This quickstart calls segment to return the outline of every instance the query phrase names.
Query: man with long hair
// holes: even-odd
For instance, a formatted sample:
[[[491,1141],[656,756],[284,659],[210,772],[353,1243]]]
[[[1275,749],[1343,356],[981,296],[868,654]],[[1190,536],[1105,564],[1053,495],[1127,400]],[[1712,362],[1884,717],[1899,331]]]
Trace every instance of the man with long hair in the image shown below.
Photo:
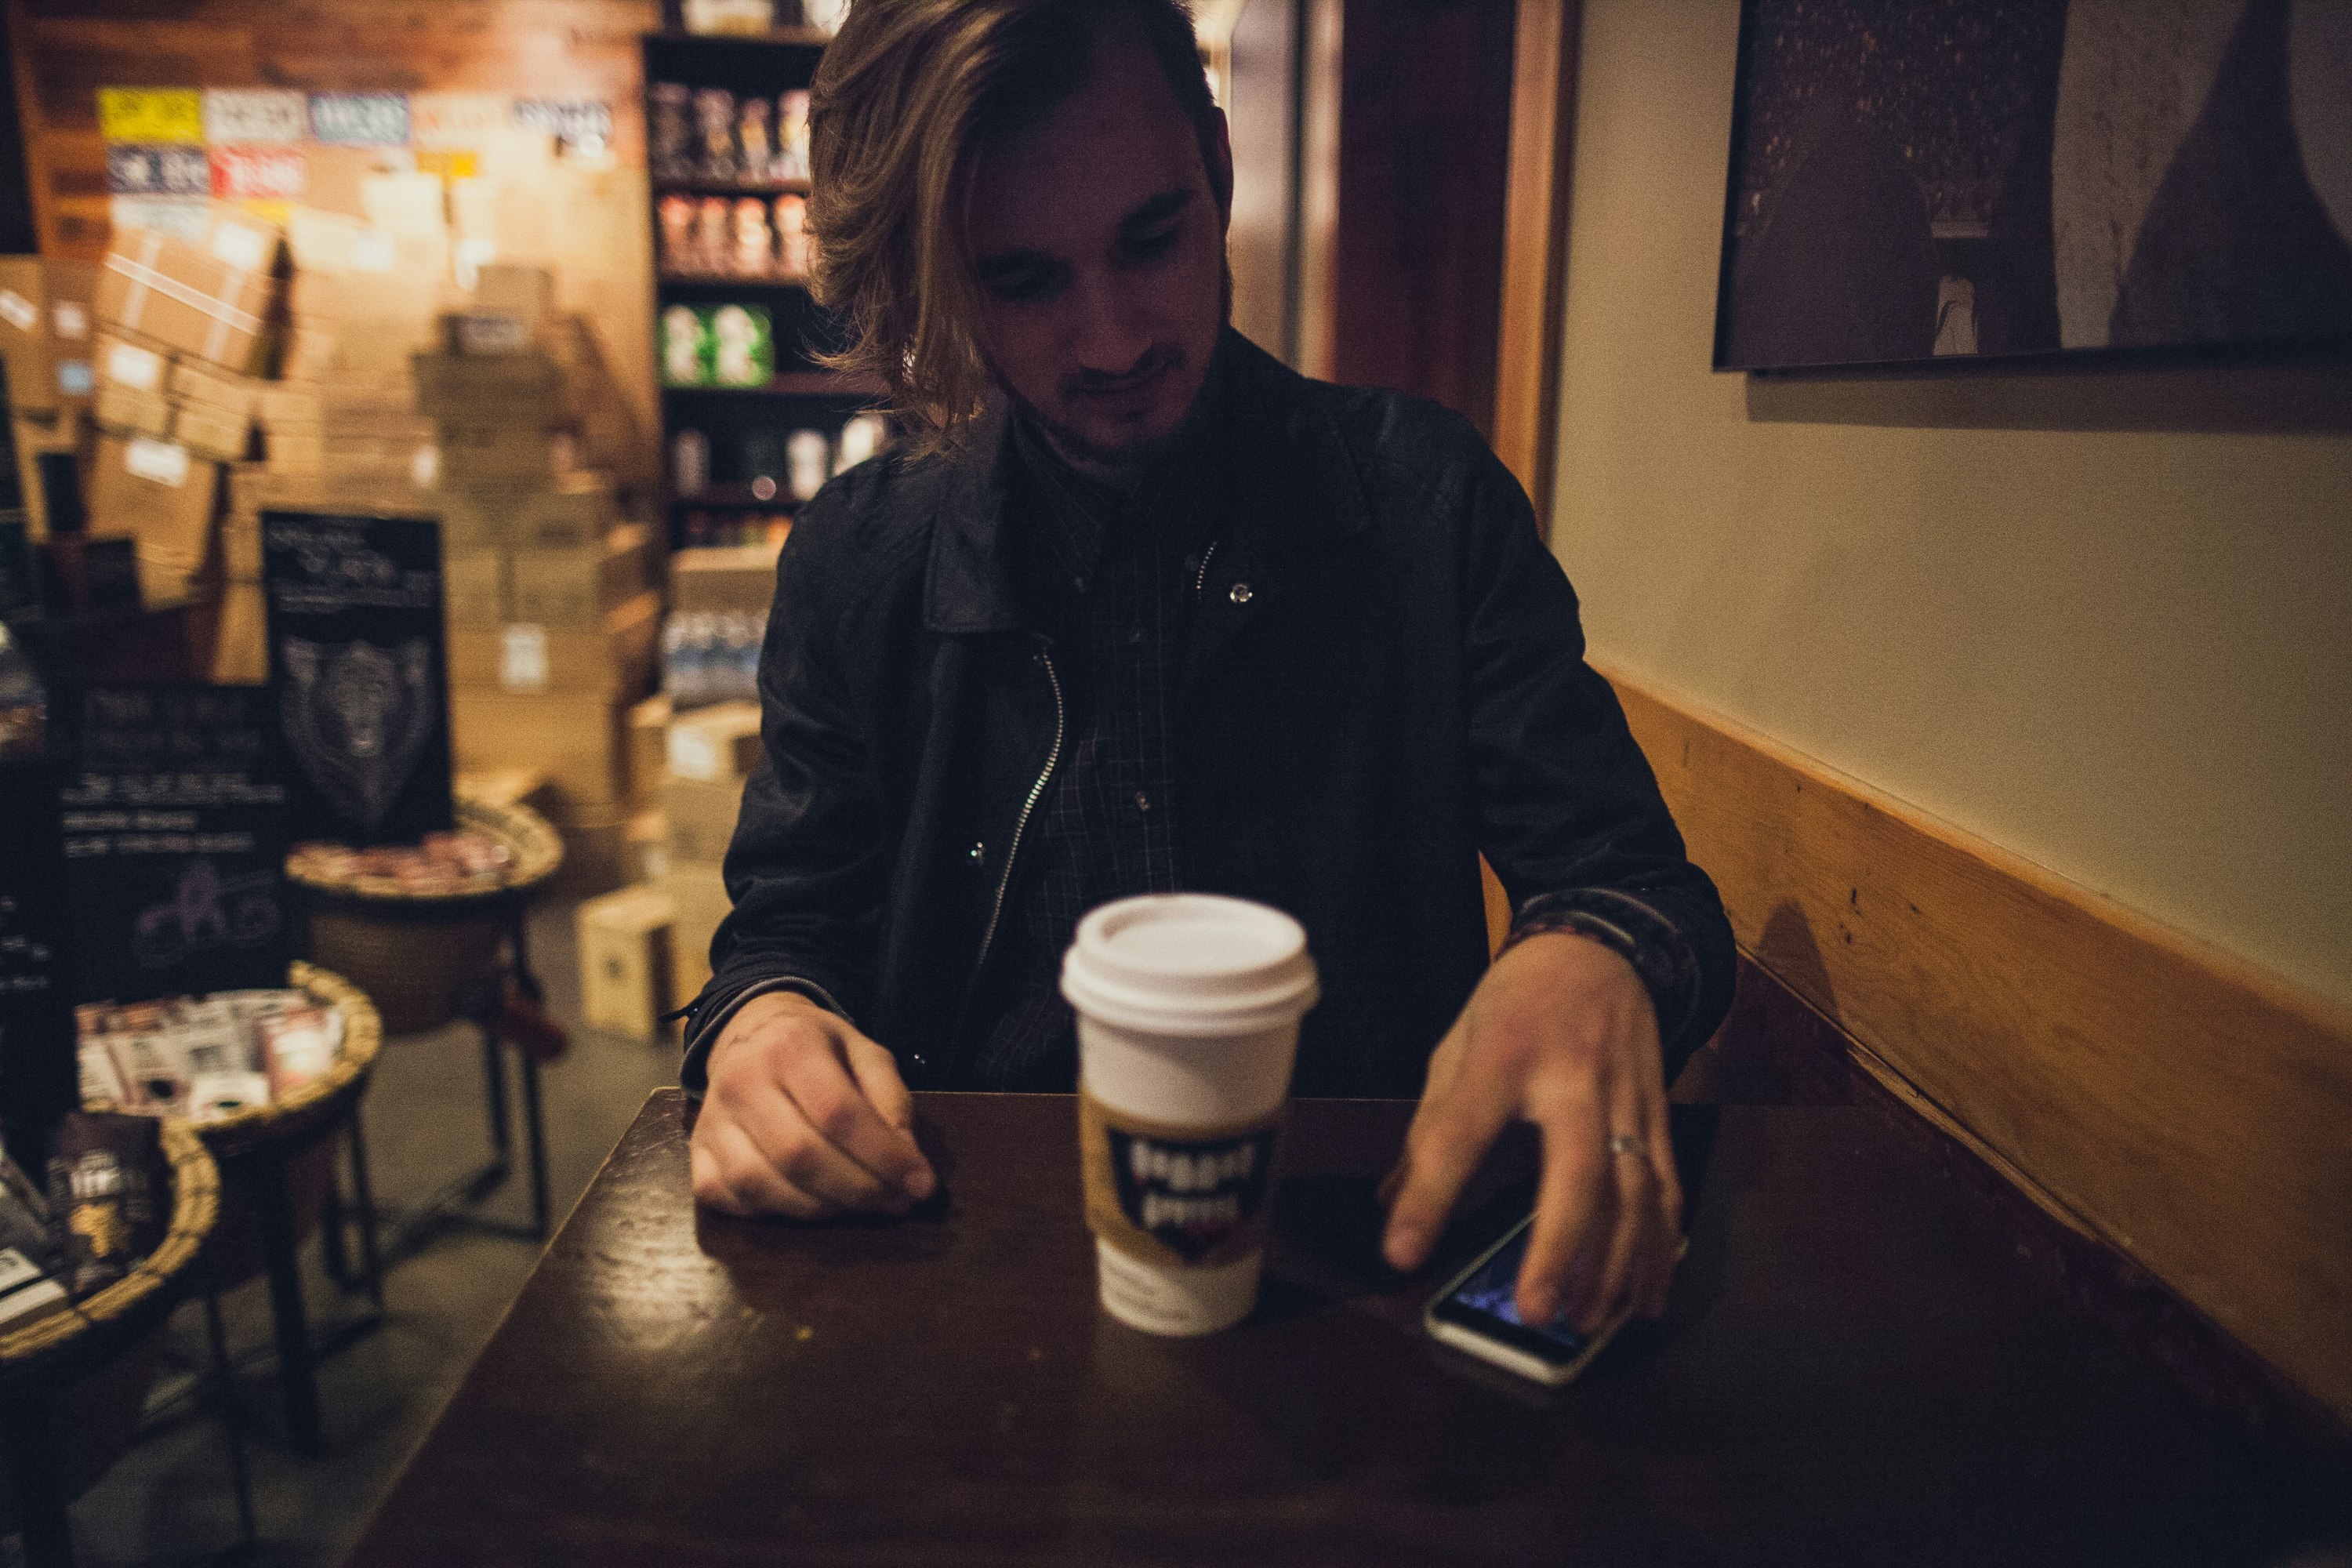
[[[1534,1121],[1545,1141],[1538,1220],[1517,1297],[1528,1321],[1661,1310],[1680,1232],[1680,1199],[1665,1131],[1665,1082],[1727,1010],[1733,944],[1716,891],[1685,850],[1610,689],[1584,662],[1575,601],[1517,485],[1461,418],[1402,395],[1332,387],[1295,375],[1227,327],[1232,154],[1180,0],[858,0],[817,73],[812,112],[816,292],[848,329],[843,362],[882,380],[911,437],[835,481],[803,510],[783,553],[762,663],[763,745],[725,868],[733,906],[688,1025],[686,1082],[706,1093],[690,1156],[697,1198],[719,1210],[803,1217],[908,1208],[936,1184],[909,1131],[909,1087],[1069,1091],[1076,1079],[1074,1019],[1055,982],[1077,916],[1110,898],[1180,889],[1229,893],[1280,907],[1304,923],[1324,986],[1299,1039],[1297,1093],[1422,1097],[1391,1194],[1387,1257],[1408,1269],[1425,1260],[1473,1168],[1507,1121]],[[1477,858],[1483,851],[1516,902],[1512,940],[1488,966]]]

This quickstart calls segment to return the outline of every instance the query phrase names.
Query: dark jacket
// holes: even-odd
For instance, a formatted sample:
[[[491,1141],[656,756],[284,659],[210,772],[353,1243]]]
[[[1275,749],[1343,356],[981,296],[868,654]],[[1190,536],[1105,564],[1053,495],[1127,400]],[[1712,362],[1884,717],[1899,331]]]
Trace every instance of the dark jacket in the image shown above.
[[[1612,906],[1682,974],[1673,985],[1653,978],[1671,1075],[1728,1009],[1733,942],[1715,889],[1691,863],[1610,688],[1585,662],[1575,599],[1517,484],[1464,419],[1413,397],[1307,381],[1231,332],[1218,355],[1225,383],[1226,515],[1201,580],[1171,721],[1188,885],[1269,902],[1302,921],[1324,991],[1303,1026],[1295,1086],[1302,1095],[1409,1096],[1488,960],[1477,855],[1484,851],[1517,905],[1547,893]],[[714,977],[693,1010],[685,1080],[699,1089],[701,1055],[732,1003],[754,987],[789,976],[893,1051],[911,1088],[955,1086],[959,1056],[986,1024],[961,1017],[1007,894],[1009,866],[1066,738],[1057,660],[1002,551],[1001,416],[953,458],[879,458],[835,480],[803,509],[782,555],[761,669],[764,754],[749,781],[725,875],[735,908],[713,943]]]

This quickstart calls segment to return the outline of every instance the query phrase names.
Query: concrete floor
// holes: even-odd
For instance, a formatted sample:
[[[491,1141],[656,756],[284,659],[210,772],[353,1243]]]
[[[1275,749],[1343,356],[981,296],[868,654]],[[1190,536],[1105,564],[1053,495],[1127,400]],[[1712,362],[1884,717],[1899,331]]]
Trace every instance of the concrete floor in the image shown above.
[[[229,1552],[239,1534],[218,1416],[192,1411],[185,1374],[168,1368],[150,1401],[147,1434],[71,1510],[79,1556],[87,1568],[223,1562],[324,1568],[341,1560],[529,1273],[539,1251],[535,1242],[461,1231],[448,1233],[386,1274],[386,1320],[322,1363],[319,1381],[328,1451],[316,1458],[292,1453],[279,1438],[268,1309],[263,1284],[255,1280],[226,1297],[232,1358],[239,1363],[241,1398],[257,1417],[246,1432],[260,1542],[249,1551]],[[560,1224],[651,1089],[675,1082],[676,1049],[580,1028],[571,906],[548,905],[532,920],[532,954],[552,1012],[572,1033],[570,1053],[543,1073],[552,1210]],[[488,1155],[479,1046],[467,1026],[388,1040],[363,1108],[376,1194],[385,1211],[406,1209]],[[360,1316],[365,1297],[342,1297],[327,1279],[315,1239],[301,1249],[314,1330]],[[168,1360],[188,1368],[207,1365],[201,1308],[182,1307],[168,1332]],[[528,1185],[520,1170],[485,1211],[519,1223],[529,1217]],[[10,1562],[12,1542],[0,1542],[0,1565]]]

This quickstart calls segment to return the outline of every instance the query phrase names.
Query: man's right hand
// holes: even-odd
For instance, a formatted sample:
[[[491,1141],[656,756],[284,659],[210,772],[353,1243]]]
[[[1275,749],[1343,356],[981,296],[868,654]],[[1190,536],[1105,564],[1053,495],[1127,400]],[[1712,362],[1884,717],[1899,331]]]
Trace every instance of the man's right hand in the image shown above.
[[[726,1214],[814,1219],[856,1211],[902,1214],[934,1190],[937,1180],[911,1134],[911,1100],[888,1051],[803,994],[778,991],[753,997],[731,1016],[707,1058],[708,1088],[690,1145],[692,1186],[697,1201]]]

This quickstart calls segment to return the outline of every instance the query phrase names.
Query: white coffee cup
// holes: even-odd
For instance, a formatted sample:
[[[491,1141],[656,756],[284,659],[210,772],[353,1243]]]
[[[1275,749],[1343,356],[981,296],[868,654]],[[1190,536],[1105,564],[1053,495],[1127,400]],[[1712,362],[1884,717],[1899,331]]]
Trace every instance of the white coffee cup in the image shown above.
[[[1113,1318],[1150,1332],[1181,1336],[1212,1332],[1246,1317],[1255,1301],[1276,1183],[1275,1163],[1301,1017],[1319,995],[1302,927],[1281,911],[1246,900],[1202,893],[1135,897],[1102,906],[1083,917],[1064,962],[1061,989],[1076,1012],[1081,1068],[1081,1150],[1089,1225],[1097,1237],[1099,1300]]]

